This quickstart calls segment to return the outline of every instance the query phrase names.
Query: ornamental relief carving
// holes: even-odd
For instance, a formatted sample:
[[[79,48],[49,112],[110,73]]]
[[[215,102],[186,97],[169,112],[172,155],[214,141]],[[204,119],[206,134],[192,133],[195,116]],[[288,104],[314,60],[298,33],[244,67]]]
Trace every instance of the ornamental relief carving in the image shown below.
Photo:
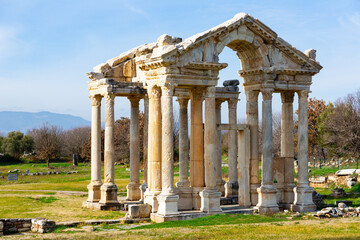
[[[308,95],[310,92],[311,91],[305,90],[301,91],[299,91],[297,92],[299,97],[299,100],[302,101],[307,101]]]
[[[263,101],[273,100],[272,99],[272,97],[273,89],[262,89],[261,91],[263,99]]]
[[[93,107],[94,106],[100,106],[101,104],[102,96],[98,95],[94,95],[96,96],[90,96],[91,102]]]
[[[157,99],[161,98],[161,89],[157,86],[153,85],[155,86],[149,86],[148,91],[148,98],[151,99]]]
[[[173,96],[175,87],[173,85],[169,84],[165,84],[165,85],[161,87],[163,97],[164,96]]]

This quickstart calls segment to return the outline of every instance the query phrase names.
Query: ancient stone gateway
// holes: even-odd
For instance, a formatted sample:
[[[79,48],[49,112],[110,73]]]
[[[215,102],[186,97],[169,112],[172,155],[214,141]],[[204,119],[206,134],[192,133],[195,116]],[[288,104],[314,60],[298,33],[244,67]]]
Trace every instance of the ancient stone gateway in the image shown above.
[[[230,20],[205,32],[197,34],[185,40],[167,35],[160,36],[157,42],[143,45],[128,51],[95,67],[93,72],[88,73],[90,95],[92,102],[92,139],[91,182],[88,186],[90,196],[83,206],[104,209],[118,209],[120,204],[117,198],[117,188],[114,182],[114,143],[113,139],[114,111],[114,97],[128,97],[131,103],[130,182],[127,187],[128,192],[127,201],[141,200],[152,205],[153,219],[181,219],[179,210],[197,210],[209,214],[222,212],[220,205],[221,196],[230,197],[239,195],[239,205],[245,207],[252,206],[262,214],[278,212],[280,207],[300,212],[314,210],[315,206],[312,201],[312,190],[309,186],[308,170],[307,100],[313,75],[319,72],[322,67],[315,59],[315,50],[311,49],[303,53],[293,47],[260,21],[244,13],[239,13]],[[238,125],[236,110],[239,92],[237,86],[239,81],[226,81],[223,87],[217,87],[219,70],[227,67],[227,63],[219,63],[219,55],[226,46],[230,48],[238,55],[242,68],[238,73],[244,80],[243,86],[246,96],[246,124]],[[281,140],[281,158],[274,159],[272,155],[272,93],[280,93],[282,101]],[[173,100],[175,96],[179,104],[180,152],[180,179],[174,188]],[[146,122],[145,127],[145,158],[144,181],[140,186],[139,171],[139,102],[142,98],[144,101]],[[293,100],[296,92],[299,98],[298,159],[298,185],[294,185],[294,151]],[[221,176],[221,130],[229,130],[229,180],[226,184]],[[105,98],[105,161],[104,184],[101,180],[100,119],[100,106],[102,98]],[[258,110],[258,95],[262,93],[262,148],[259,152],[258,131],[259,127]],[[229,124],[221,124],[220,106],[225,100],[229,104]],[[190,114],[190,147],[188,143],[188,114]],[[262,158],[262,177],[260,182],[259,175],[259,162]]]

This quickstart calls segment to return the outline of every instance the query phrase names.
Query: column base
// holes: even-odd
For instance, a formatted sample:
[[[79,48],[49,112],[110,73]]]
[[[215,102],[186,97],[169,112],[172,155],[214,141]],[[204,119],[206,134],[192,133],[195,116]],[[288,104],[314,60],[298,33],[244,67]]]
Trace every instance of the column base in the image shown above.
[[[225,196],[225,186],[223,186],[227,183],[222,179],[218,179],[216,182],[217,188],[219,192],[220,192],[222,196]]]
[[[193,187],[192,190],[192,195],[193,209],[196,210],[200,210],[201,206],[201,201],[200,192],[203,191],[204,187]]]
[[[161,194],[157,196],[158,206],[158,208],[157,215],[166,216],[173,215],[177,215],[179,214],[178,209],[178,204],[179,196],[177,195],[169,195],[165,193],[161,193]]]
[[[188,181],[180,181],[175,184],[176,186],[176,187],[180,188],[181,187],[189,187],[190,186],[190,182]]]
[[[205,188],[201,193],[200,191],[201,202],[201,206],[200,211],[210,213],[221,213],[223,212],[221,208],[220,207],[220,203],[221,193],[217,191],[217,189],[212,190],[208,189]]]
[[[225,197],[227,198],[235,196],[238,196],[238,190],[239,186],[237,181],[233,182],[227,182],[225,185]]]
[[[283,203],[286,209],[291,210],[291,207],[290,207],[294,202],[294,189],[296,186],[293,182],[292,184],[288,184],[284,186],[283,199]]]
[[[141,199],[141,195],[140,184],[136,183],[134,183],[130,182],[127,186],[127,196],[126,200],[129,201],[137,201]]]
[[[313,188],[312,188],[307,185],[303,186],[298,186],[294,188],[295,198],[294,203],[295,204],[291,205],[291,210],[295,212],[305,212],[314,211],[316,210],[316,206],[313,202],[312,197]]]
[[[188,187],[177,187],[179,199],[178,202],[178,210],[192,210],[193,208],[193,193],[192,188]]]
[[[147,189],[144,194],[144,201],[145,205],[147,203],[151,205],[152,207],[152,212],[154,213],[158,211],[158,203],[157,196],[162,192],[160,191],[151,191],[148,189]]]
[[[277,189],[272,185],[263,185],[258,188],[259,201],[257,205],[254,207],[254,211],[260,214],[265,215],[270,215],[279,212],[279,208],[277,202]]]
[[[260,186],[260,184],[251,184],[250,187],[250,196],[251,206],[256,206],[258,203],[258,194],[257,190]]]
[[[101,193],[100,188],[102,184],[100,181],[93,181],[87,186],[88,192],[88,197],[87,202],[92,203],[96,203],[100,201],[101,197]]]
[[[100,208],[102,210],[119,210],[120,208],[120,204],[117,199],[117,190],[118,190],[117,186],[113,183],[106,183],[102,185],[100,189],[101,191],[101,198],[99,202]]]

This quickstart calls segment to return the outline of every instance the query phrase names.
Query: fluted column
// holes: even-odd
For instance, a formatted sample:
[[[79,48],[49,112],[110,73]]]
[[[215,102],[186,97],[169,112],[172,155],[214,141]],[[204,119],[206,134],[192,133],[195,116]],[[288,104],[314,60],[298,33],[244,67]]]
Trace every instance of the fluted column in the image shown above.
[[[276,196],[277,191],[273,183],[273,163],[272,150],[273,146],[272,131],[272,97],[273,89],[262,89],[261,92],[263,97],[262,108],[262,178],[261,185],[258,189],[259,201],[256,207],[260,214],[269,214],[274,213],[279,211]]]
[[[179,197],[175,194],[173,184],[174,186],[174,130],[173,107],[173,100],[174,86],[170,85],[166,85],[162,87],[162,191],[160,195],[158,195],[157,199],[159,203],[158,214],[163,216],[174,215],[178,214],[178,206],[177,204]]]
[[[101,181],[101,102],[102,96],[98,95],[94,95],[96,96],[91,96],[92,110],[91,134],[91,183],[87,186],[88,190],[88,197],[87,202],[92,203],[99,202],[101,197],[100,188],[102,184]]]
[[[290,204],[294,203],[294,192],[293,190],[295,186],[294,179],[294,129],[293,112],[293,108],[294,92],[282,92],[281,95],[282,104],[281,127],[281,156],[284,161],[284,174],[283,197],[283,202],[286,208],[290,209]]]
[[[301,212],[312,211],[317,209],[312,200],[312,195],[313,189],[309,186],[308,173],[308,98],[307,100],[309,91],[298,91],[299,101],[298,138],[298,183],[296,188],[294,188],[295,196],[294,204],[291,207],[293,211],[297,211]]]
[[[218,191],[222,193],[223,196],[225,194],[225,190],[224,186],[225,182],[222,178],[222,135],[221,130],[217,130],[217,160],[216,177],[217,187]],[[216,122],[219,126],[221,123],[221,104],[226,100],[222,99],[216,99],[215,102],[216,120]]]
[[[237,130],[229,130],[228,153],[228,167],[229,181],[226,183],[225,188],[225,197],[230,197],[237,196],[238,192],[238,186],[239,188],[238,182],[237,159]],[[236,125],[237,123],[237,105],[238,99],[232,98],[233,99],[228,99],[229,119],[229,124],[232,125]]]
[[[114,102],[115,94],[105,94],[105,132],[104,155],[104,183],[101,187],[101,196],[100,205],[103,205],[103,209],[118,209],[119,205],[120,205],[117,199],[117,187],[114,181],[114,174],[115,176],[114,167]]]
[[[189,98],[180,97],[179,96],[177,100],[179,103],[180,108],[179,113],[179,180],[176,184],[177,187],[188,187],[190,186],[189,177],[188,179],[189,169],[189,158],[188,135],[188,104]]]
[[[259,144],[258,135],[259,131],[258,110],[258,99],[259,91],[252,91],[248,90],[244,93],[246,93],[246,97],[247,101],[246,106],[246,121],[250,128],[250,142],[251,140],[250,149],[250,193],[251,205],[255,206],[258,202],[258,196],[257,189],[260,185],[259,178]]]
[[[140,189],[140,178],[139,174],[140,166],[140,134],[139,123],[140,125],[139,118],[139,102],[141,98],[132,96],[127,98],[130,100],[131,106],[131,110],[130,133],[130,182],[127,186],[127,197],[126,199],[131,201],[140,200],[141,196]]]
[[[216,180],[216,176],[217,154],[216,155],[217,147],[217,134],[216,123],[215,100],[215,87],[207,87],[205,91],[205,123],[204,148],[205,182],[205,186],[204,191],[200,192],[201,200],[201,211],[214,213],[215,212],[222,212],[220,205],[220,201],[221,193],[217,191]]]
[[[144,100],[144,119],[143,138],[143,165],[144,171],[143,176],[144,180],[140,187],[141,193],[141,201],[144,201],[144,194],[148,185],[148,134],[149,106],[149,100],[147,95],[145,95]]]
[[[161,113],[161,89],[157,86],[151,84],[148,88],[149,106],[149,122],[148,127],[149,131],[148,138],[148,187],[145,193],[145,203],[149,203],[152,207],[152,211],[155,212],[158,210],[158,202],[156,197],[161,191],[161,152],[162,136]]]
[[[190,89],[191,105],[191,119],[190,142],[190,185],[193,190],[193,209],[200,209],[201,205],[201,200],[199,194],[199,192],[203,190],[204,184],[204,144],[203,125],[202,112],[203,88],[198,87],[196,88]]]

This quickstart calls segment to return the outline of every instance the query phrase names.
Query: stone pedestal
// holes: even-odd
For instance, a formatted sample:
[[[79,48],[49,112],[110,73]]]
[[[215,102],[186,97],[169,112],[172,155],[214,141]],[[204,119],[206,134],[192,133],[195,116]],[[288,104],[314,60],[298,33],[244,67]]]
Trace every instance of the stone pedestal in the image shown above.
[[[259,201],[257,205],[254,209],[260,214],[266,215],[273,214],[279,212],[279,208],[278,206],[276,197],[277,193],[277,189],[272,185],[262,185],[258,190],[259,197]]]
[[[312,198],[313,188],[312,188],[308,186],[296,186],[298,187],[294,188],[295,198],[294,203],[295,204],[291,205],[291,210],[295,212],[307,212],[314,211],[316,210],[316,206],[313,202]]]
[[[165,216],[172,215],[177,215],[179,214],[178,209],[178,204],[179,196],[175,195],[165,195],[161,194],[157,196],[157,200],[159,204],[158,210],[157,213],[159,215]]]
[[[100,189],[101,193],[101,198],[99,202],[100,210],[119,210],[120,208],[120,204],[117,199],[117,190],[118,190],[117,186],[113,183],[104,183],[101,187]]]
[[[178,187],[177,189],[177,193],[179,197],[178,204],[178,210],[192,210],[193,208],[193,192],[192,188],[188,187]]]
[[[221,194],[222,193],[218,192],[215,188],[210,190],[204,189],[201,193],[200,191],[201,202],[201,206],[200,211],[206,212],[209,213],[221,213],[223,212],[221,208],[220,207],[220,200]]]

